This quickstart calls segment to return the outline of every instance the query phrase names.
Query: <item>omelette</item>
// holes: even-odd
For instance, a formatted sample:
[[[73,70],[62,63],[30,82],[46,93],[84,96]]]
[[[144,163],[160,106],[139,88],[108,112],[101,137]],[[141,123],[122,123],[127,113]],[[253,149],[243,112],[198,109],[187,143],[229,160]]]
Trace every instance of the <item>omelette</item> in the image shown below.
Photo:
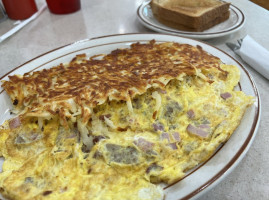
[[[236,66],[223,64],[220,59],[204,51],[201,47],[171,42],[159,43],[153,40],[147,43],[132,43],[129,48],[115,50],[110,53],[88,57],[84,54],[78,55],[68,63],[62,63],[49,69],[10,76],[2,85],[14,106],[12,111],[16,116],[2,124],[0,131],[0,154],[5,158],[0,175],[0,193],[8,199],[72,199],[111,200],[115,199],[142,200],[164,200],[164,193],[160,183],[172,184],[183,178],[187,171],[207,160],[221,144],[225,143],[238,126],[248,106],[253,104],[255,98],[235,89],[240,79],[240,71]]]

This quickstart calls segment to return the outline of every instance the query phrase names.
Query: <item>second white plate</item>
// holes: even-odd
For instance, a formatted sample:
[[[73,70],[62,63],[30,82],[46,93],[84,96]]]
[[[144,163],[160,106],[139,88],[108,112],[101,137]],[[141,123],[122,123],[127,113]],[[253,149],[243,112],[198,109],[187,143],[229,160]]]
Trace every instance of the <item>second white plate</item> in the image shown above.
[[[245,17],[242,11],[238,8],[233,5],[230,5],[230,15],[229,19],[213,27],[202,32],[192,32],[179,30],[172,28],[160,23],[154,16],[151,9],[150,4],[149,6],[150,1],[146,0],[148,1],[143,2],[138,8],[137,13],[137,15],[141,23],[148,28],[157,32],[164,33],[176,34],[177,35],[182,36],[199,39],[207,39],[219,37],[227,35],[237,31],[242,28],[245,22]]]

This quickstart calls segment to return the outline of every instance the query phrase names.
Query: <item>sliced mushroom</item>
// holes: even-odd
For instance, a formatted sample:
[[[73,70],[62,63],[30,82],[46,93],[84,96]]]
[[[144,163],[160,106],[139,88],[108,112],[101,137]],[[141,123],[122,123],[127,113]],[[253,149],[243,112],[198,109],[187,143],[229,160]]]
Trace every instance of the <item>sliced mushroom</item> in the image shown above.
[[[127,164],[137,164],[139,160],[139,154],[138,150],[134,147],[130,146],[125,147],[120,145],[114,144],[106,144],[106,148],[109,154],[110,163],[111,162]]]

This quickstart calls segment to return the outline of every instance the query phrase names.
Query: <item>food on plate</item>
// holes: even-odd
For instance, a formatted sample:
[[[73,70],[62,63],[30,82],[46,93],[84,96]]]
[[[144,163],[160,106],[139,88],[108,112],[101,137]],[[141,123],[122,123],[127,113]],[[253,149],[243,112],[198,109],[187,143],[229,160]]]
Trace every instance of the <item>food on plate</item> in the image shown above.
[[[3,124],[0,133],[1,155],[5,158],[0,176],[0,193],[10,199],[89,199],[93,200],[114,199],[128,199],[155,200],[164,199],[163,189],[159,183],[171,184],[183,178],[186,172],[209,158],[222,143],[226,142],[237,127],[246,109],[253,103],[254,98],[234,89],[240,78],[240,71],[236,66],[223,64],[220,59],[207,53],[199,46],[169,42],[157,42],[153,40],[147,43],[132,43],[129,48],[117,49],[108,54],[96,55],[89,58],[85,54],[77,55],[71,62],[50,68],[18,75],[13,75],[3,82],[2,86],[10,97],[15,109],[11,111],[17,115]]]
[[[150,4],[154,17],[161,23],[176,29],[188,31],[203,31],[208,29],[228,19],[230,15],[229,7],[230,3],[225,2],[218,0],[152,0]]]

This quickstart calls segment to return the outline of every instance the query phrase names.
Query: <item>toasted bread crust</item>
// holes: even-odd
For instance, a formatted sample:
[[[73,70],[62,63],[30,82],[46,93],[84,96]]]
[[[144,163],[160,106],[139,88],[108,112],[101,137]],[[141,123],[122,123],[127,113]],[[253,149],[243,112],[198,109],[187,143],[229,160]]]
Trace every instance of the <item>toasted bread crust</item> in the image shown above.
[[[202,26],[195,28],[188,26],[183,25],[178,23],[175,23],[171,21],[166,20],[157,16],[156,17],[157,20],[161,23],[167,26],[177,29],[185,31],[198,32],[200,32],[208,29],[216,25],[225,21],[229,18],[230,14],[230,12],[226,12],[220,17],[215,18],[214,20],[210,21]]]
[[[213,6],[207,7],[181,7],[169,5],[169,0],[165,5],[160,4],[160,1],[154,0],[150,3],[153,14],[159,22],[171,27],[182,30],[193,31],[203,31],[212,27],[215,25],[220,23],[228,19],[230,14],[229,9],[230,3],[223,2],[217,1],[215,2],[221,2]]]

